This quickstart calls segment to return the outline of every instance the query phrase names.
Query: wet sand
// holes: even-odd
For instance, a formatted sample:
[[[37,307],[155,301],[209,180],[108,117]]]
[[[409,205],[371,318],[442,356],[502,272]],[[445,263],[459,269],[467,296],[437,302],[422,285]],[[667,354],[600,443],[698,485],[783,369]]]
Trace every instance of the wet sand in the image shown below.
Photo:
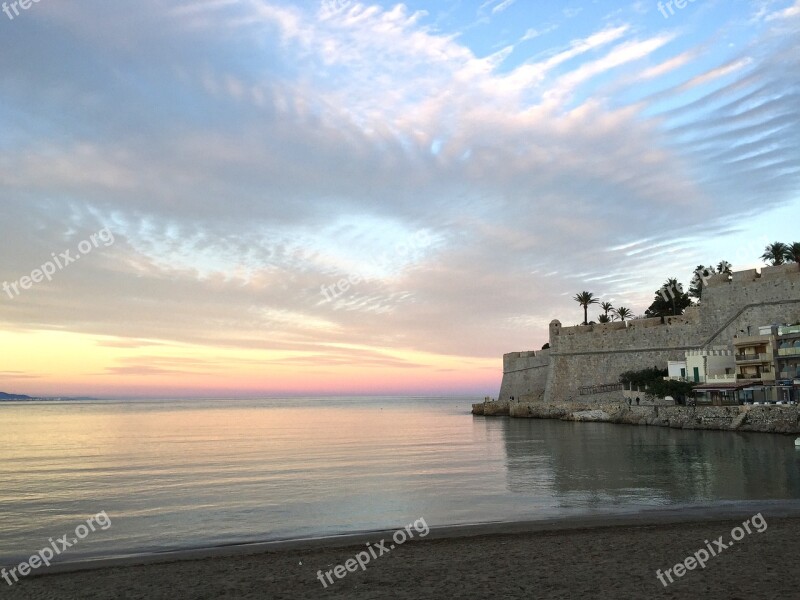
[[[432,530],[427,537],[398,546],[359,569],[323,587],[316,573],[331,570],[383,538],[388,548],[392,531],[340,538],[184,552],[176,555],[132,558],[61,567],[64,571],[29,577],[9,588],[3,581],[0,597],[14,599],[102,599],[331,598],[375,599],[390,598],[501,598],[614,598],[635,599],[656,598],[767,599],[800,597],[800,574],[797,569],[800,547],[800,515],[773,507],[761,510],[767,526],[763,533],[752,532],[708,560],[704,569],[689,570],[665,587],[656,576],[695,553],[721,536],[725,545],[731,541],[731,530],[759,511],[715,510],[700,517],[693,511],[674,511],[623,517],[600,517],[543,522],[493,524]]]

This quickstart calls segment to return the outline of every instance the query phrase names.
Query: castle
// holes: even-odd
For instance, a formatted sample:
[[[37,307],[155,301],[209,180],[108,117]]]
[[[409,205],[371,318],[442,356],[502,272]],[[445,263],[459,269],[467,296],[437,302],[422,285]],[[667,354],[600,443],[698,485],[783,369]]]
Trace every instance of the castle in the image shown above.
[[[800,268],[797,263],[711,276],[699,305],[690,307],[680,316],[637,320],[604,324],[564,327],[555,319],[549,327],[549,350],[506,353],[503,358],[503,376],[498,402],[507,402],[511,399],[551,404],[578,401],[582,403],[600,402],[619,396],[617,385],[622,372],[657,366],[664,369],[669,361],[683,359],[686,351],[731,344],[735,336],[768,323],[800,322]]]

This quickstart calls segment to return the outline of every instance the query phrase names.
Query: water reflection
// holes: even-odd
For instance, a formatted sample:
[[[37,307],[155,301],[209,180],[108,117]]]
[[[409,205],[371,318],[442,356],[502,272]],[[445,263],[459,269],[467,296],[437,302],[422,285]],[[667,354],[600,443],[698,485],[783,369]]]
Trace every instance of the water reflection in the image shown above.
[[[593,508],[631,504],[653,505],[721,500],[784,499],[800,498],[800,452],[796,451],[791,437],[766,434],[681,430],[667,428],[520,419],[502,419],[497,421],[504,434],[508,490],[515,493],[553,496],[561,500],[562,507],[576,502]]]
[[[430,526],[557,517],[650,506],[721,500],[787,499],[800,497],[800,452],[795,451],[792,437],[693,431],[538,420],[472,418],[468,402],[457,399],[363,399],[323,399],[5,404],[0,409],[0,564],[12,564],[104,509],[114,523],[109,530],[86,540],[68,557],[106,555],[394,528],[424,515]]]

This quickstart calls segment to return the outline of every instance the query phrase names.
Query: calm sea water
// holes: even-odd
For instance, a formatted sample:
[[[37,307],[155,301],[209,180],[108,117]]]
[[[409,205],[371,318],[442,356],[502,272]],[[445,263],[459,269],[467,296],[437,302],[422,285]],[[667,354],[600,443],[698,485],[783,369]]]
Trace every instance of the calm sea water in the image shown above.
[[[758,434],[686,431],[657,428],[531,420],[486,419],[469,415],[471,399],[407,398],[220,400],[0,404],[0,564],[9,564],[49,545],[48,539],[70,534],[90,516],[105,510],[112,528],[95,531],[62,556],[69,561],[88,557],[397,528],[423,516],[431,526],[635,510],[721,500],[800,499],[800,454],[789,437]]]

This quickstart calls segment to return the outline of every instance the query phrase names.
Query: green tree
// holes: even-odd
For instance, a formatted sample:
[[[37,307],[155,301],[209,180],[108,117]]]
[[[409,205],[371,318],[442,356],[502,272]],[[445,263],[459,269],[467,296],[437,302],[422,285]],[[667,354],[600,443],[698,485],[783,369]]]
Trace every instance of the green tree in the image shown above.
[[[668,369],[660,369],[656,367],[632,371],[623,372],[620,376],[620,382],[627,386],[630,385],[643,388],[651,385],[656,381],[661,380],[668,375]]]
[[[681,401],[690,395],[695,384],[688,382],[667,380],[661,379],[653,382],[648,391],[656,397],[664,398],[669,395],[674,399]]]
[[[605,324],[605,323],[609,323],[613,320],[606,314],[600,314],[598,317],[598,323]]]
[[[722,260],[717,266],[717,272],[721,274],[728,275],[732,275],[732,268],[733,268],[732,264],[725,260]]]
[[[766,246],[761,258],[764,262],[769,263],[773,266],[781,265],[785,262],[789,248],[785,243],[779,242],[774,242]]]
[[[603,302],[601,303],[600,304],[600,308],[604,311],[604,315],[607,319],[609,316],[609,312],[613,310],[614,309],[613,305],[609,302]]]
[[[614,312],[617,318],[624,322],[625,321],[633,316],[633,312],[629,309],[625,307],[619,307],[614,310]]]
[[[787,246],[787,250],[785,254],[785,259],[789,262],[796,262],[800,267],[800,242],[793,242],[792,244]]]
[[[714,267],[706,267],[703,265],[698,265],[695,270],[693,277],[690,283],[689,296],[695,298],[700,302],[703,291],[706,287],[708,278],[714,274],[715,274]]]
[[[678,282],[677,278],[668,278],[662,287],[661,290],[666,298],[670,303],[672,307],[672,314],[674,317],[677,313],[677,308],[676,297],[683,294],[683,286]]]
[[[662,398],[670,396],[679,401],[683,399],[691,393],[694,384],[686,382],[673,381],[664,379],[668,374],[668,370],[656,367],[633,371],[628,371],[621,374],[620,380],[626,387],[631,386],[643,389],[647,388],[647,393]]]
[[[670,277],[660,289],[655,292],[655,299],[644,314],[649,317],[661,317],[663,322],[664,317],[681,315],[692,303],[688,293],[684,292],[683,287],[676,279]]]
[[[588,324],[588,309],[589,305],[594,304],[598,304],[599,300],[595,298],[593,293],[585,291],[575,295],[574,300],[577,302],[583,307],[584,311],[584,320],[583,324],[586,325]]]

